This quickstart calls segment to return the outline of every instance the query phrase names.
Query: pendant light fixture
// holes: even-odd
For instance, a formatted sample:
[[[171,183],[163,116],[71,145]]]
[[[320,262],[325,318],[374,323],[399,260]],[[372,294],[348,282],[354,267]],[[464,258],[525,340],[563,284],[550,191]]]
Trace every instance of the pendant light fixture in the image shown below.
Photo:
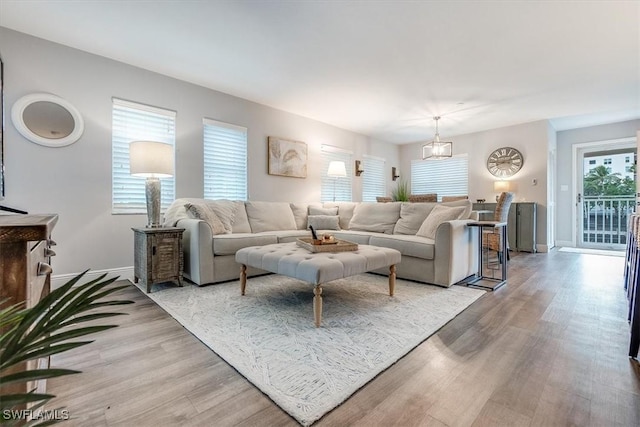
[[[441,141],[440,138],[438,128],[438,120],[442,117],[438,116],[435,116],[434,119],[436,122],[436,131],[434,139],[422,147],[422,160],[437,160],[452,157],[452,141]]]

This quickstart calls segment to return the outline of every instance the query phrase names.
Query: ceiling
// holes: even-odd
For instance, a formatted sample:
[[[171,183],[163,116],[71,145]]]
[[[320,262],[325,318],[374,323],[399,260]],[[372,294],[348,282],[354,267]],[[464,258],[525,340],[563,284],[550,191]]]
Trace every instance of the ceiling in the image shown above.
[[[441,114],[440,131],[442,138],[549,118],[556,130],[560,130],[640,118],[640,1],[292,1],[274,0],[254,1],[180,1],[58,0],[54,1],[0,0],[0,26],[23,32],[377,138],[399,144],[432,139],[435,128],[433,116]]]

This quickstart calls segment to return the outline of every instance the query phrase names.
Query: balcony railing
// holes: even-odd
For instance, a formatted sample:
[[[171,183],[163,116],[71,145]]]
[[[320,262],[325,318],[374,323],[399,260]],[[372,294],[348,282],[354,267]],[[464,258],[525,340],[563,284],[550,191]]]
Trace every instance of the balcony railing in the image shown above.
[[[583,242],[588,243],[617,244],[625,245],[627,238],[627,226],[628,216],[634,211],[635,205],[635,195],[627,196],[585,196],[583,206]]]

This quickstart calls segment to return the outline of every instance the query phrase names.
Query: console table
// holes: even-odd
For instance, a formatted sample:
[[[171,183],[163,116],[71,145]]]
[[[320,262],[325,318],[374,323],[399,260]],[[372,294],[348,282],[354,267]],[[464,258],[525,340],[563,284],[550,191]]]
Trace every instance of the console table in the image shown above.
[[[513,202],[509,209],[507,230],[509,246],[512,251],[536,252],[536,233],[537,211],[537,203],[533,202]],[[477,211],[488,210],[494,213],[497,203],[473,203],[473,210]],[[487,213],[480,216],[480,220],[492,219],[492,213]]]
[[[0,306],[5,307],[19,303],[24,303],[27,309],[33,307],[44,297],[50,293],[50,277],[52,270],[50,263],[50,257],[55,255],[54,251],[49,248],[56,243],[50,238],[52,230],[59,219],[57,215],[0,215],[0,300],[9,299]],[[45,393],[46,380],[41,380],[36,383],[16,383],[2,386],[2,394],[24,393],[36,388],[38,393]],[[38,368],[42,369],[48,367],[49,359],[47,357],[18,364],[9,369],[5,374]]]

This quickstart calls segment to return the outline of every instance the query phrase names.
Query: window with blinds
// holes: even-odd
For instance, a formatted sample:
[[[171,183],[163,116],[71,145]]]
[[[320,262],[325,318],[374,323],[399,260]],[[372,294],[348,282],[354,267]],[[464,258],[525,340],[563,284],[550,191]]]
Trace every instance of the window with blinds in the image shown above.
[[[145,178],[130,176],[129,149],[130,142],[140,140],[154,141],[166,143],[175,147],[175,124],[176,112],[159,108],[113,98],[112,113],[112,214],[129,214],[146,213]],[[171,178],[161,178],[161,210],[165,210],[175,198],[175,179]]]
[[[351,152],[334,147],[328,146],[321,146],[322,151],[321,194],[321,201],[352,201],[352,179],[353,173],[352,156]],[[327,175],[328,168],[331,161],[344,161],[346,170],[346,177],[333,178]]]
[[[468,195],[468,158],[467,153],[455,156],[448,159],[438,160],[413,160],[411,166],[411,194],[420,194],[437,193],[439,202],[443,196],[455,196]]]
[[[363,166],[364,172],[362,175],[362,202],[376,202],[376,197],[381,196],[386,196],[386,176],[384,172],[385,168],[385,160],[383,159],[369,156],[363,156]]]
[[[247,200],[247,128],[208,119],[204,119],[204,198],[213,199]]]

